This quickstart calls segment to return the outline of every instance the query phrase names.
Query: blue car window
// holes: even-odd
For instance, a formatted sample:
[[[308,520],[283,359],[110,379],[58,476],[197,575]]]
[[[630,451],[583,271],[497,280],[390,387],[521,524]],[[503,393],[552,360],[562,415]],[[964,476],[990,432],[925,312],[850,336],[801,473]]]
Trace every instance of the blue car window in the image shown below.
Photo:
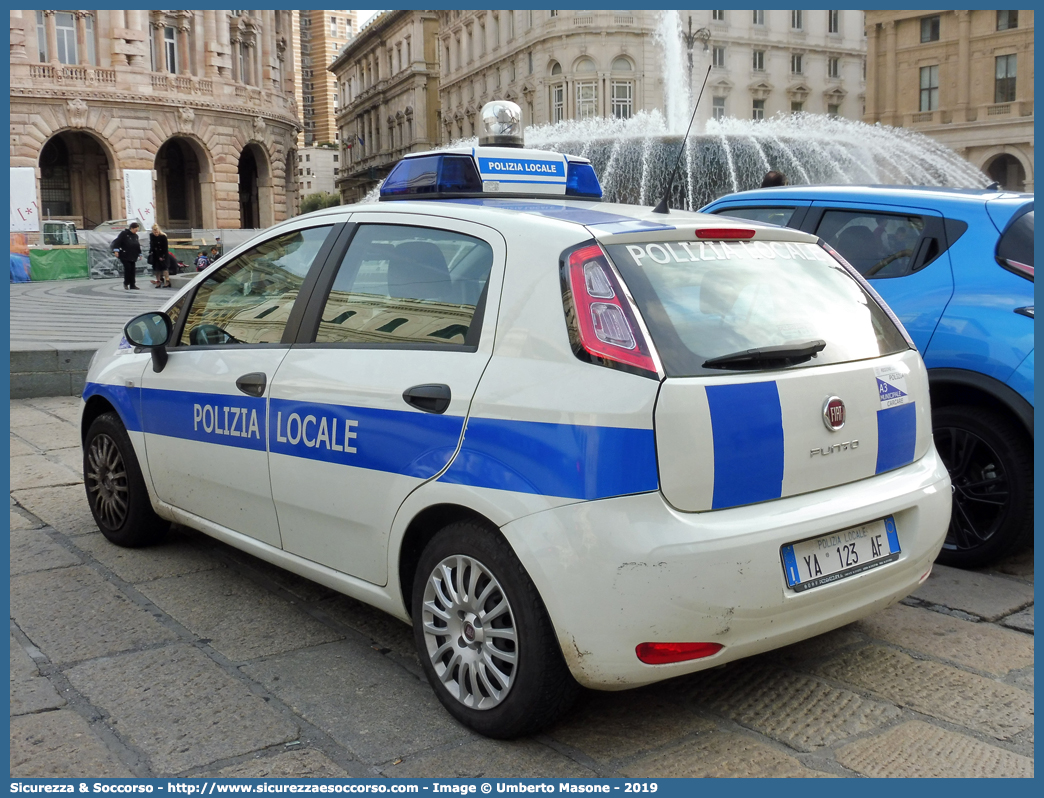
[[[816,232],[862,274],[869,279],[893,278],[908,275],[913,269],[918,243],[925,226],[925,219],[919,216],[856,211],[831,210],[824,213]]]
[[[777,206],[775,207],[728,207],[714,211],[715,214],[782,226],[786,226],[796,211],[794,206],[785,207]]]

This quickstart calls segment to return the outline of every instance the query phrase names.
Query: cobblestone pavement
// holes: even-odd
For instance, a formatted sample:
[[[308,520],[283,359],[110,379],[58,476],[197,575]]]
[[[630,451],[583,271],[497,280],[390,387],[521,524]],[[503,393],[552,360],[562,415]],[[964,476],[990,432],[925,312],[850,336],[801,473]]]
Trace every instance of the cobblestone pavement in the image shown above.
[[[746,776],[840,777],[879,776],[1033,776],[1033,575],[1031,550],[988,572],[963,572],[939,566],[913,598],[827,635],[718,669],[627,692],[586,694],[563,722],[538,737],[511,742],[487,741],[462,728],[442,709],[422,676],[409,628],[388,616],[183,528],[175,528],[166,544],[145,550],[120,549],[105,542],[91,519],[81,485],[75,397],[11,401],[11,774],[18,777],[201,776],[593,777]]]

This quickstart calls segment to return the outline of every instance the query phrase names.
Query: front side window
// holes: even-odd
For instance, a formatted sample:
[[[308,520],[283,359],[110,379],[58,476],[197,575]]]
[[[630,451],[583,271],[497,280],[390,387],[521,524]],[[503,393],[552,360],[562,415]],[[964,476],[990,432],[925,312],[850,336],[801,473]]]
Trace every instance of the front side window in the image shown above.
[[[241,345],[280,343],[291,310],[298,296],[301,285],[333,226],[328,225],[285,233],[268,240],[240,255],[208,277],[199,287],[188,310],[179,345],[185,346]]]
[[[920,68],[920,99],[919,110],[923,112],[937,111],[938,105],[939,77],[939,69],[938,65],[934,65]]]
[[[940,16],[926,17],[921,19],[921,29],[920,42],[925,43],[940,40]]]
[[[489,279],[493,258],[492,247],[481,239],[451,231],[401,225],[360,225],[338,270],[321,314],[315,341],[319,343],[350,344],[471,344],[477,340],[477,313]]]
[[[1016,97],[1016,86],[1017,54],[1002,55],[996,58],[995,85],[995,103],[1013,102]]]
[[[925,219],[919,216],[853,211],[827,211],[820,222],[816,233],[833,247],[867,279],[900,277],[910,273],[918,243],[925,226]]]
[[[714,214],[719,215],[784,226],[789,222],[795,211],[794,206],[773,207],[729,207],[713,211]]]

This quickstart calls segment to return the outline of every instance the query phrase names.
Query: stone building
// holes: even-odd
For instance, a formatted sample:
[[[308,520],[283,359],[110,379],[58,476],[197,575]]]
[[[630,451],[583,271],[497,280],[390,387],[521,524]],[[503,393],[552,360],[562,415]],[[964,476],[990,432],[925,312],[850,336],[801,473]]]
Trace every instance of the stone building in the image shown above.
[[[263,228],[287,217],[296,197],[296,136],[300,127],[294,101],[294,48],[290,11],[18,11],[10,13],[11,117],[11,168],[35,168],[37,201],[41,214],[70,219],[87,228],[109,219],[136,216],[168,228]],[[129,182],[134,182],[137,209],[126,207]]]
[[[299,30],[298,67],[299,80],[297,85],[298,107],[304,129],[298,143],[306,146],[336,142],[339,136],[335,118],[338,107],[336,80],[327,68],[356,33],[358,26],[356,11],[347,10],[315,10],[293,12]]]
[[[298,149],[298,172],[297,176],[301,199],[309,195],[322,192],[331,193],[336,193],[337,189],[335,182],[340,171],[340,151],[334,146],[312,146]]]
[[[953,11],[867,11],[868,54],[866,121],[912,128],[949,146],[1007,189],[1033,191],[1034,180],[1034,41],[1034,11],[961,10]]]
[[[336,77],[340,100],[337,124],[340,131],[341,166],[336,183],[344,202],[353,202],[362,198],[386,176],[391,166],[407,153],[428,150],[439,143],[438,122],[438,15],[433,10],[385,11],[363,28],[328,68]]]

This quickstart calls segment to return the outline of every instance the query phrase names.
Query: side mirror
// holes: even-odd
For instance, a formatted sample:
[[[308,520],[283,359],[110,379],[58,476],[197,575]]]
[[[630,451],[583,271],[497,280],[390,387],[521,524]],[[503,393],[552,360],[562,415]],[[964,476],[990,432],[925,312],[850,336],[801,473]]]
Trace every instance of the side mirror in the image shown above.
[[[170,338],[173,328],[173,324],[169,316],[164,312],[154,311],[137,316],[128,322],[123,330],[128,341],[135,346],[151,350],[153,369],[157,373],[163,370],[167,361],[166,345]]]

